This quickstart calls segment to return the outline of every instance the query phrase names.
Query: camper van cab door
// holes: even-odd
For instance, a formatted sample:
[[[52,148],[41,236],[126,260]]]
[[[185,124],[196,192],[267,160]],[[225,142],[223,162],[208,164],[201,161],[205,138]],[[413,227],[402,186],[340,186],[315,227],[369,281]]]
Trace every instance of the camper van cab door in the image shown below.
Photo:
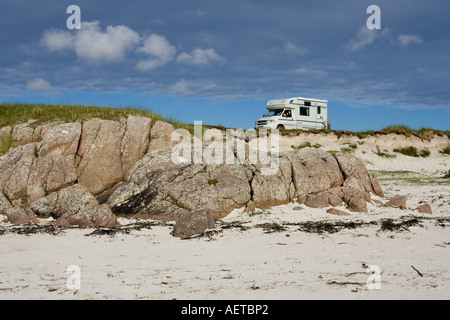
[[[293,113],[292,115],[293,110],[285,109],[280,120],[280,124],[282,124],[285,129],[289,130],[294,129],[296,128],[295,123],[295,121],[293,121]]]

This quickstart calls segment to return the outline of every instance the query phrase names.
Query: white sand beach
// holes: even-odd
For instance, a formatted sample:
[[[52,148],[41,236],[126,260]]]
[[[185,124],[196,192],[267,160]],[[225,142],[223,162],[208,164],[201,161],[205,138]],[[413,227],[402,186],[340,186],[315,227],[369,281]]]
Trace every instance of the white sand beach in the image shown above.
[[[268,209],[245,213],[239,208],[216,224],[216,229],[201,237],[183,240],[171,236],[172,223],[119,219],[123,229],[114,232],[98,232],[92,229],[41,230],[27,235],[24,227],[16,227],[4,222],[0,226],[0,299],[263,299],[450,299],[450,183],[443,176],[450,168],[450,157],[433,150],[429,158],[415,158],[399,155],[394,159],[381,158],[372,152],[373,148],[367,143],[356,150],[356,155],[362,158],[369,170],[375,172],[385,193],[385,199],[373,198],[385,202],[393,195],[407,196],[407,210],[368,204],[369,213],[352,213],[348,216],[336,216],[328,214],[325,209],[315,209],[293,203]],[[80,287],[73,286],[73,273],[66,273],[69,266],[79,266]],[[432,214],[418,212],[415,208],[422,203],[431,204]],[[330,143],[328,149],[339,147]],[[337,208],[346,211],[344,207]]]

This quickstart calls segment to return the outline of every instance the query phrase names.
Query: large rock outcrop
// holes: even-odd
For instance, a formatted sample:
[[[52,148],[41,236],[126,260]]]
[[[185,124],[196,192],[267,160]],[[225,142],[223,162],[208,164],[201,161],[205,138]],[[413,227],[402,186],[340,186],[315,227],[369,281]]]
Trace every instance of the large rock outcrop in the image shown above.
[[[28,144],[11,149],[7,155],[0,157],[0,190],[9,200],[11,202],[27,197],[27,187],[28,179],[32,170],[32,166],[36,158],[39,146],[39,143],[30,143]]]
[[[86,121],[83,125],[82,136],[78,153],[79,161],[77,169],[78,181],[82,185],[93,194],[96,195],[113,186],[123,180],[123,171],[121,158],[122,142],[122,138],[124,134],[124,128],[121,123],[117,121],[94,119]]]
[[[0,159],[0,213],[10,212],[11,219],[18,223],[32,220],[31,212],[41,218],[53,217],[58,225],[75,225],[85,227],[109,227],[117,225],[117,216],[148,218],[163,220],[175,220],[188,213],[206,209],[216,220],[225,217],[234,209],[243,207],[266,208],[298,200],[310,207],[335,207],[344,202],[350,211],[365,212],[372,193],[382,197],[383,193],[375,177],[369,173],[361,160],[351,155],[343,153],[332,154],[321,150],[305,149],[281,153],[276,159],[275,170],[267,175],[268,163],[254,162],[249,155],[239,154],[239,150],[250,151],[257,133],[243,137],[237,132],[225,138],[239,140],[237,145],[229,144],[222,139],[222,131],[215,129],[206,134],[203,142],[187,133],[178,135],[173,139],[174,129],[172,125],[158,120],[154,125],[149,117],[130,116],[114,120],[92,119],[84,122],[64,123],[57,122],[39,125],[34,121],[0,130],[4,136],[12,135],[15,146]],[[174,156],[173,147],[180,142],[178,150],[189,150],[182,156]]]
[[[330,153],[313,149],[304,149],[299,151],[286,153],[282,154],[279,161],[279,169],[277,173],[273,175],[262,175],[258,165],[253,167],[254,176],[251,184],[253,193],[253,201],[260,207],[270,207],[275,205],[284,204],[289,202],[301,195],[314,194],[321,192],[342,184],[344,180],[337,163],[335,159]]]
[[[161,121],[157,121],[152,128],[150,133],[151,139],[147,153],[152,153],[150,152],[166,147],[174,145],[171,140],[172,134],[175,130],[173,126],[167,122]]]
[[[131,116],[117,120],[110,120],[92,119],[83,123],[79,122],[69,123],[54,122],[36,126],[36,120],[31,120],[23,124],[1,128],[2,140],[11,136],[14,145],[7,154],[0,157],[0,210],[5,211],[9,206],[14,207],[19,205],[26,206],[53,193],[67,188],[79,183],[92,195],[96,195],[118,184],[139,159],[147,152],[150,140],[151,118],[136,116]]]
[[[357,167],[346,173],[341,170],[341,164],[337,159],[341,158],[342,166],[346,166],[348,161],[359,163],[356,158],[338,154],[336,158],[324,151],[309,149],[281,154],[278,163],[279,170],[273,175],[262,175],[261,164],[239,163],[235,158],[235,164],[216,165],[181,163],[176,164],[172,161],[170,147],[146,155],[138,162],[126,181],[120,185],[103,200],[108,203],[114,213],[126,216],[146,217],[155,219],[172,220],[188,212],[208,207],[216,219],[226,216],[234,209],[250,203],[256,207],[265,208],[287,203],[302,195],[306,196],[306,204],[312,207],[320,207],[335,206],[345,201],[351,211],[367,212],[366,199],[370,199],[370,194],[374,192],[371,182],[375,180],[364,167]],[[369,183],[359,183],[360,178]]]
[[[369,174],[362,160],[350,154],[341,152],[336,154],[336,158],[341,171],[345,179],[343,186],[347,188],[357,189],[365,193],[372,193],[381,197],[385,197],[384,196],[383,192],[377,180],[374,175]]]
[[[118,226],[117,218],[106,205],[99,205],[95,197],[79,184],[72,186],[50,194],[31,204],[30,208],[38,217],[43,218],[53,217],[56,221],[56,225],[63,226],[98,227],[113,227]]]
[[[136,116],[129,116],[126,122],[126,127],[125,134],[122,140],[121,149],[122,158],[121,156],[123,174],[125,178],[129,172],[137,161],[141,159],[147,152],[150,141],[150,131],[152,122],[151,118]]]
[[[56,191],[74,184],[78,177],[77,176],[75,160],[81,134],[81,124],[77,122],[58,125],[45,132],[39,149],[36,154],[27,183],[27,189],[28,201],[32,202],[41,198],[52,192]]]
[[[214,215],[216,219],[225,216],[234,209],[244,206],[250,199],[250,191],[249,180],[252,173],[244,166],[232,164],[214,165],[208,166],[201,164],[174,163],[171,157],[172,153],[171,148],[164,148],[146,155],[137,163],[126,182],[118,186],[112,193],[107,201],[114,213],[127,216],[138,216],[168,220],[172,220],[187,212],[207,207]]]
[[[8,209],[12,207],[11,203],[10,202],[3,193],[3,192],[0,191],[0,214],[6,215],[6,209]]]
[[[14,146],[22,145],[33,142],[33,138],[34,130],[31,126],[37,120],[30,120],[27,122],[22,124],[16,125],[12,131],[12,135],[13,143]]]

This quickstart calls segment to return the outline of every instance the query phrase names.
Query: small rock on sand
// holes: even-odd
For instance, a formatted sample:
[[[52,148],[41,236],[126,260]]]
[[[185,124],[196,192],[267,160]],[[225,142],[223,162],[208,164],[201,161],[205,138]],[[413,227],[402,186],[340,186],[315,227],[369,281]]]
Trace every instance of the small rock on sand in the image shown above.
[[[211,229],[215,228],[215,223],[213,215],[211,212],[205,209],[201,209],[196,211],[184,214],[179,218],[176,221],[172,235],[183,239],[187,239],[193,237],[198,236],[204,233],[207,229]]]
[[[402,209],[406,209],[406,196],[397,195],[393,197],[390,200],[384,204],[384,206],[390,206],[399,207]]]
[[[331,208],[327,210],[327,213],[334,215],[345,216],[350,216],[350,214],[346,212],[333,208]]]
[[[418,210],[419,213],[425,213],[432,214],[432,210],[430,205],[426,203],[420,205],[414,210]]]

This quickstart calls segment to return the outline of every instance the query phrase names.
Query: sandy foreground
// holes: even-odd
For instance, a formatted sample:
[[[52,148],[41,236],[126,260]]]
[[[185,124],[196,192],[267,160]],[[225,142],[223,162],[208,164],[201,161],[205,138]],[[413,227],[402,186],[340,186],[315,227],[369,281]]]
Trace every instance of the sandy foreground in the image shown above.
[[[380,207],[369,204],[369,212],[364,214],[353,213],[349,216],[334,216],[326,213],[326,209],[313,209],[294,203],[246,214],[240,208],[218,223],[217,228],[198,238],[182,240],[170,236],[174,224],[121,219],[122,229],[115,232],[90,229],[41,229],[35,232],[5,223],[0,224],[0,299],[264,299],[450,299],[450,185],[448,179],[442,179],[443,174],[450,169],[450,156],[432,154],[430,158],[413,158],[400,155],[395,159],[383,159],[368,151],[360,154],[369,169],[376,173],[387,198],[398,194],[407,196],[407,209]],[[422,202],[430,203],[434,214],[422,214],[414,210]],[[344,207],[337,208],[346,211]]]

